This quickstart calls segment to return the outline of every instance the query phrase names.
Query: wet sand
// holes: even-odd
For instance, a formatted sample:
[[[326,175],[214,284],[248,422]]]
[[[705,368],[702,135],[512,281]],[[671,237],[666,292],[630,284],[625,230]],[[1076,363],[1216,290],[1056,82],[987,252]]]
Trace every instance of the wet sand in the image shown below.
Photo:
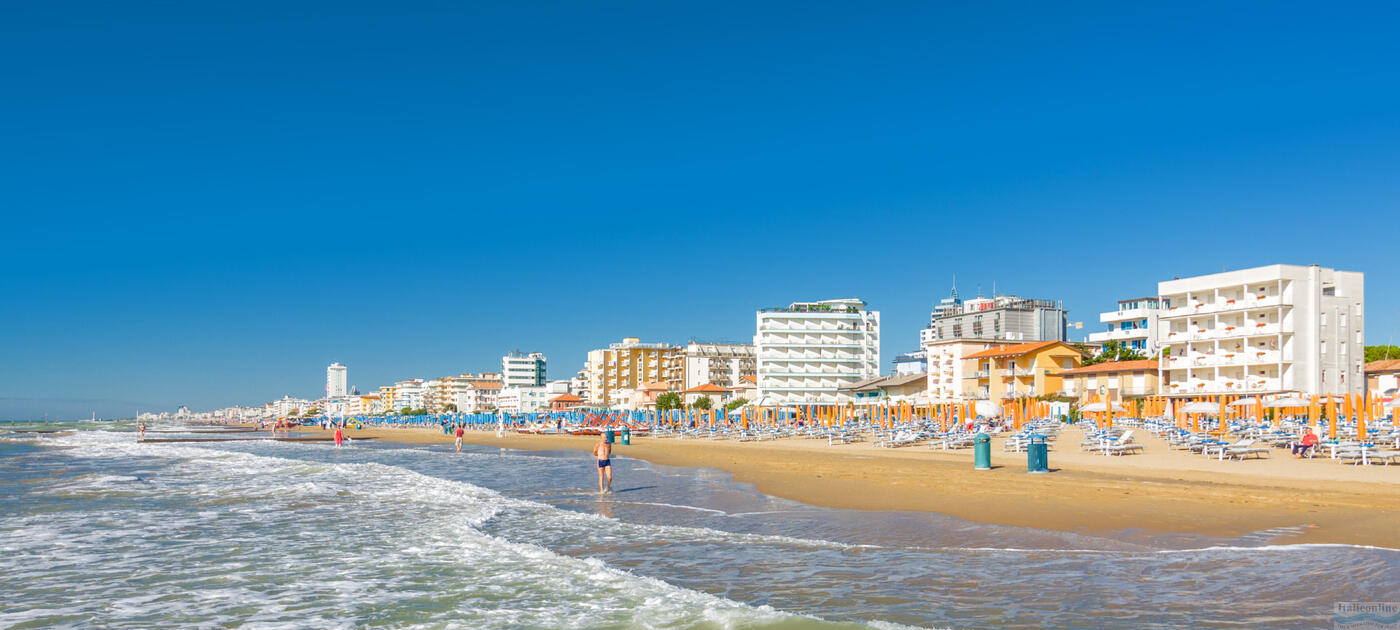
[[[1027,475],[1025,453],[1004,453],[999,439],[993,439],[993,471],[973,471],[971,450],[937,451],[922,445],[889,450],[866,443],[828,446],[825,441],[796,439],[748,443],[635,436],[631,446],[616,445],[615,454],[673,466],[704,466],[728,471],[736,480],[754,484],[760,492],[814,505],[844,509],[929,511],[979,522],[1091,533],[1137,530],[1157,534],[1192,534],[1233,537],[1278,527],[1302,527],[1276,541],[1282,543],[1345,543],[1400,548],[1400,466],[1355,467],[1327,459],[1294,460],[1285,449],[1274,449],[1271,460],[1221,461],[1167,448],[1164,441],[1150,435],[1138,439],[1147,449],[1140,455],[1109,457],[1078,451],[1079,430],[1064,430],[1049,457],[1051,474]],[[465,443],[509,448],[590,451],[597,437],[506,434],[498,439],[493,432],[469,431]],[[377,437],[384,441],[452,446],[452,438],[432,429],[368,429],[348,432],[351,437]]]

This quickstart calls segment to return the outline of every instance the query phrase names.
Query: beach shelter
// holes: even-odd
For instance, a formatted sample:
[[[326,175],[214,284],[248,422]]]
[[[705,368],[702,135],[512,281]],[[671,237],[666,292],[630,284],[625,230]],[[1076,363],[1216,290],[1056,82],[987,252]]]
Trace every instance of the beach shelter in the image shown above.
[[[1107,411],[1111,408],[1116,411],[1126,412],[1128,410],[1117,403],[1100,401],[1088,403],[1079,410],[1083,412],[1099,413]]]

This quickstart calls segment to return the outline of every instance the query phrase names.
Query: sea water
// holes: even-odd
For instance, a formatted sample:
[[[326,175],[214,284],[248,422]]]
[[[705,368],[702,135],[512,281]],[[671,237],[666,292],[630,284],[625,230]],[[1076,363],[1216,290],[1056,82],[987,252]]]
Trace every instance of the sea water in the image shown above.
[[[246,441],[139,444],[128,426],[86,425],[65,434],[24,432],[74,426],[0,427],[0,627],[305,627],[563,628],[1050,627],[1073,628],[1236,627],[1304,628],[1330,625],[1333,603],[1400,600],[1400,550],[1337,545],[1288,545],[1272,540],[1292,527],[1226,540],[1192,536],[1092,535],[986,525],[935,514],[833,510],[767,496],[717,470],[665,467],[617,455],[614,493],[598,496],[592,459],[583,453],[470,447],[453,454],[449,445],[409,446],[360,441],[339,449],[325,443]]]

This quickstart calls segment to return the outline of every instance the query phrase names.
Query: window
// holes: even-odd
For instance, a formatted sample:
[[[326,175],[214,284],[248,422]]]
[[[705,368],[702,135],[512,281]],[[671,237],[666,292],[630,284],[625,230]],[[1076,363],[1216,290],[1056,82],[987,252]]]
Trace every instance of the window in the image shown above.
[[[1339,328],[1345,329],[1347,326],[1347,313],[1340,313],[1338,316],[1338,324]]]
[[[1327,312],[1322,312],[1319,317],[1319,325],[1325,327],[1327,324]]]
[[[1073,361],[1070,357],[1061,359],[1061,364],[1063,369],[1073,369]]]

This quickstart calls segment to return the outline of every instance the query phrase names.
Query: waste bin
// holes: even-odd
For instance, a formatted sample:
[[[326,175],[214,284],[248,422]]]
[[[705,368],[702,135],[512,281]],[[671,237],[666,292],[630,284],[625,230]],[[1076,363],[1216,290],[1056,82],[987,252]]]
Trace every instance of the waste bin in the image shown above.
[[[607,429],[604,433],[605,442],[608,444],[613,444],[615,441],[615,432],[611,429]]]
[[[974,470],[991,470],[990,457],[991,450],[990,443],[990,437],[985,433],[978,433],[974,439]]]
[[[630,428],[623,427],[620,432],[620,441],[621,445],[630,445]]]
[[[1046,436],[1038,434],[1030,436],[1030,442],[1027,447],[1028,461],[1028,473],[1048,473],[1048,445]]]

